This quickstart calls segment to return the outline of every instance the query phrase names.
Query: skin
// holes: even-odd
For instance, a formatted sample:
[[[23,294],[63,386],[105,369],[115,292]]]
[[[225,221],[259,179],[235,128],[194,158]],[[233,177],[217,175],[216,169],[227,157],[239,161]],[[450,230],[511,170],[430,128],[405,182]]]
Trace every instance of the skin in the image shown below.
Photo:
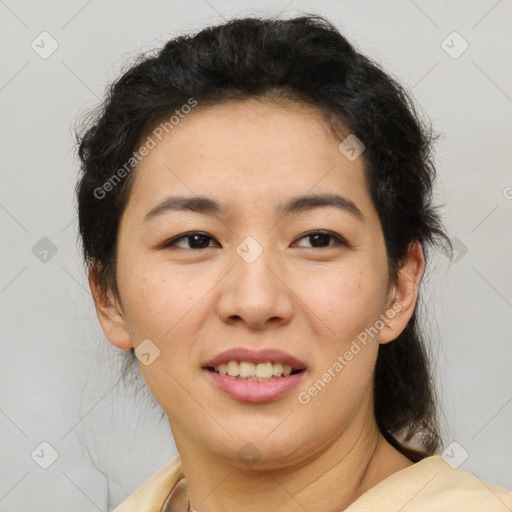
[[[413,244],[395,282],[390,281],[382,229],[363,174],[364,154],[351,162],[337,149],[340,142],[327,128],[319,114],[308,106],[250,99],[195,109],[149,152],[137,168],[133,189],[121,220],[118,240],[117,279],[119,294],[102,295],[94,269],[89,277],[100,323],[109,342],[122,349],[129,349],[150,338],[161,353],[148,367],[138,362],[148,387],[167,414],[189,486],[191,506],[209,512],[278,510],[286,512],[309,510],[337,511],[346,507],[366,491],[395,472],[413,463],[388,444],[378,430],[373,413],[372,378],[379,344],[392,342],[403,330],[414,311],[425,263],[420,243]],[[200,365],[224,350],[241,346],[251,348],[279,348],[307,363],[305,383],[281,399],[263,404],[241,403],[213,388]],[[297,392],[307,390],[350,346],[353,340],[395,304],[402,309],[306,406],[297,400]],[[331,206],[279,217],[274,207],[294,196],[334,191],[356,203],[364,219]],[[207,196],[228,204],[226,214],[209,216],[189,211],[169,211],[144,223],[144,216],[170,194]],[[249,265],[235,250],[248,235],[255,238],[264,251]],[[183,239],[174,247],[162,247],[166,241],[193,230],[209,235],[201,249],[191,248],[190,239]],[[248,441],[255,445],[263,457],[253,466],[248,468],[236,454]],[[331,238],[318,243],[304,235],[319,228],[344,237],[349,246],[339,245]]]

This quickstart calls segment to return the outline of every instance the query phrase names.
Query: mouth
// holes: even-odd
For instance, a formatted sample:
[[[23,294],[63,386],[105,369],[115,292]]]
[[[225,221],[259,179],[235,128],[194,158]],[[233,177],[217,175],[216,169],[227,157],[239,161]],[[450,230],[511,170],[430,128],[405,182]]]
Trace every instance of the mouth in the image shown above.
[[[217,389],[238,401],[245,402],[270,402],[286,396],[302,382],[304,381],[307,370],[306,366],[298,359],[282,351],[269,349],[256,351],[242,348],[236,348],[223,352],[201,366],[210,383]]]
[[[294,368],[290,365],[277,362],[268,361],[255,364],[249,361],[242,361],[230,360],[229,362],[220,364],[214,367],[207,367],[206,370],[222,375],[226,375],[238,380],[265,382],[266,381],[281,379],[304,371],[304,368]]]

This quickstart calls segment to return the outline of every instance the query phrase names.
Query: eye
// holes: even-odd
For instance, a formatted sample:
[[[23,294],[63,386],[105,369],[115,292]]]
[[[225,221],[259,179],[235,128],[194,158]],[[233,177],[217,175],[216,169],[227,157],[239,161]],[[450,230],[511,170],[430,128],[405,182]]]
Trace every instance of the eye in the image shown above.
[[[177,247],[183,249],[193,249],[197,250],[209,248],[210,241],[215,240],[211,236],[201,232],[189,232],[174,238],[164,243],[162,247],[166,248],[171,247]],[[303,235],[299,240],[309,239],[312,248],[323,248],[335,246],[348,246],[348,244],[344,238],[331,232],[320,230],[316,230]],[[188,244],[188,247],[184,247],[177,244],[182,243]],[[330,239],[334,240],[334,244],[330,244]]]
[[[336,246],[348,246],[347,241],[342,237],[331,232],[320,230],[316,230],[318,231],[313,231],[303,236],[298,240],[309,239],[313,246],[313,248],[322,248]],[[333,239],[335,241],[334,245],[329,244],[329,239]]]
[[[190,232],[174,238],[164,243],[163,247],[166,248],[175,246],[184,249],[204,249],[209,247],[209,241],[214,239],[212,237],[204,233],[200,232]],[[183,241],[189,244],[189,247],[178,246],[178,242]]]

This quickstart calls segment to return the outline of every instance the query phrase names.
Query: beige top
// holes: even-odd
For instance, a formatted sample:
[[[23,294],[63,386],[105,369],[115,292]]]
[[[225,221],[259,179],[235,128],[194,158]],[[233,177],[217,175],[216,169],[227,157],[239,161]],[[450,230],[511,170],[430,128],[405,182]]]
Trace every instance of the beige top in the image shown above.
[[[452,468],[439,454],[427,458],[393,474],[366,492],[347,508],[344,512],[512,512],[512,491],[486,483],[471,473],[459,468]],[[113,512],[186,512],[187,506],[186,482],[183,474],[179,454],[162,467],[116,508]]]

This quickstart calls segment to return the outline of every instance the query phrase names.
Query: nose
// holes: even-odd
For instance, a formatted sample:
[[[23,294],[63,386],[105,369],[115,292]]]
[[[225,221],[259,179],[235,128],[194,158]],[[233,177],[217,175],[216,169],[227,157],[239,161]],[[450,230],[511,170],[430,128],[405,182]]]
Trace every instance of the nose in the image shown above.
[[[271,325],[278,326],[287,324],[293,316],[293,293],[287,283],[286,273],[275,259],[270,258],[268,251],[264,251],[255,261],[249,262],[236,255],[233,269],[223,281],[223,287],[217,307],[217,314],[226,323],[234,325],[238,323],[245,324],[251,328],[259,330],[267,328]]]

